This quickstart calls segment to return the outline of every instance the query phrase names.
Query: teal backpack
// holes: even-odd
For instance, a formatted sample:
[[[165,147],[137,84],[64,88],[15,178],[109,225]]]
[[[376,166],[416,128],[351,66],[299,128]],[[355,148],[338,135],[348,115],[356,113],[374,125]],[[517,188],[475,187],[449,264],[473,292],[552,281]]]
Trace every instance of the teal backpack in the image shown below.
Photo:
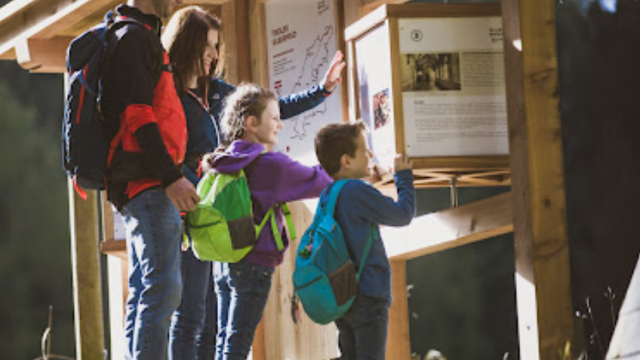
[[[333,185],[329,193],[324,207],[319,203],[312,223],[303,236],[298,249],[293,276],[294,289],[303,306],[306,313],[314,322],[321,324],[327,324],[341,317],[349,310],[357,293],[359,279],[364,268],[374,238],[379,238],[376,226],[372,226],[357,273],[348,251],[341,228],[335,220],[334,213],[337,200],[341,189],[349,180],[338,180]]]
[[[197,192],[201,200],[194,211],[188,213],[185,223],[186,236],[185,241],[189,246],[189,238],[194,255],[200,260],[236,263],[246,256],[253,248],[257,242],[258,237],[265,225],[269,221],[278,250],[284,249],[281,235],[276,224],[275,211],[276,205],[270,208],[260,225],[255,225],[249,189],[244,169],[234,174],[227,174],[216,172],[207,172],[199,182],[197,188]],[[292,241],[296,237],[289,210],[286,204],[282,204],[282,209],[285,214]]]

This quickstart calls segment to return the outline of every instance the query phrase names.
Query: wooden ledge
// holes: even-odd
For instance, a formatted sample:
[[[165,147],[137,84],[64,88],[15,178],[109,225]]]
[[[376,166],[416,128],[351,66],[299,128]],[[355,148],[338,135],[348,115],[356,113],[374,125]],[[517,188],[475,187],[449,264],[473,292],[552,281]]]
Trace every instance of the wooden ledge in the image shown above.
[[[512,197],[510,192],[455,208],[415,218],[409,226],[399,228],[383,227],[381,231],[387,253],[390,260],[408,260],[425,255],[451,249],[463,245],[508,233],[513,231]]]
[[[100,248],[102,253],[109,255],[115,256],[123,260],[127,260],[127,255],[126,240],[105,240],[100,243]]]

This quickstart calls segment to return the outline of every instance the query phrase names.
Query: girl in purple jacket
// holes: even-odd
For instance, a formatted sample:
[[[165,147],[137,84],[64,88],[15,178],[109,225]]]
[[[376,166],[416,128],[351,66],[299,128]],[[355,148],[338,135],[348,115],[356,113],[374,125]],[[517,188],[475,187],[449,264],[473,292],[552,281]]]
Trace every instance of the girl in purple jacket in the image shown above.
[[[230,145],[222,152],[211,154],[206,157],[206,167],[222,173],[235,173],[244,168],[248,181],[256,224],[260,223],[270,208],[275,205],[276,222],[286,248],[278,251],[271,229],[265,229],[259,234],[255,248],[239,263],[215,263],[213,270],[218,307],[218,330],[216,346],[216,360],[229,360],[246,359],[251,347],[255,331],[265,308],[275,267],[283,262],[283,254],[289,243],[284,227],[285,220],[280,204],[301,199],[318,197],[331,179],[320,166],[311,167],[305,166],[281,153],[266,151],[278,143],[279,132],[283,128],[277,98],[271,91],[249,84],[240,86],[227,100],[222,119],[222,129]]]

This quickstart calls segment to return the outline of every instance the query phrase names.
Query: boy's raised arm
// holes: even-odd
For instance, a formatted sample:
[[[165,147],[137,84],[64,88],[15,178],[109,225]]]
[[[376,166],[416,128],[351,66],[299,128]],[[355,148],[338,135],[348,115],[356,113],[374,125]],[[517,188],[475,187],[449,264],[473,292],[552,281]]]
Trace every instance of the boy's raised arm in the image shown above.
[[[415,215],[415,193],[413,183],[413,175],[411,170],[403,170],[396,173],[394,177],[398,191],[398,201],[395,201],[391,198],[385,196],[372,186],[364,183],[359,183],[358,186],[350,187],[354,192],[353,196],[357,199],[355,203],[359,206],[358,212],[361,213],[366,221],[376,224],[392,226],[404,226],[409,224]]]

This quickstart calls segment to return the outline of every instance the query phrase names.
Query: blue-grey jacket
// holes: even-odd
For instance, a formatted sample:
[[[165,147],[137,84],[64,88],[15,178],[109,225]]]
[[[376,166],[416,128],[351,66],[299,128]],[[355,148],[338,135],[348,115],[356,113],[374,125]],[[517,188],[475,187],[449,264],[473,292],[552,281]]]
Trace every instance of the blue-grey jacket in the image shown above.
[[[190,94],[185,92],[181,99],[187,121],[188,139],[184,170],[185,175],[192,183],[197,184],[199,178],[196,171],[198,165],[194,166],[196,160],[204,154],[211,152],[217,147],[222,136],[220,132],[220,119],[226,97],[236,90],[234,86],[214,77],[210,82],[208,99],[209,109],[204,109],[200,102]],[[330,95],[320,84],[302,92],[278,98],[282,119],[290,118],[319,105]]]

